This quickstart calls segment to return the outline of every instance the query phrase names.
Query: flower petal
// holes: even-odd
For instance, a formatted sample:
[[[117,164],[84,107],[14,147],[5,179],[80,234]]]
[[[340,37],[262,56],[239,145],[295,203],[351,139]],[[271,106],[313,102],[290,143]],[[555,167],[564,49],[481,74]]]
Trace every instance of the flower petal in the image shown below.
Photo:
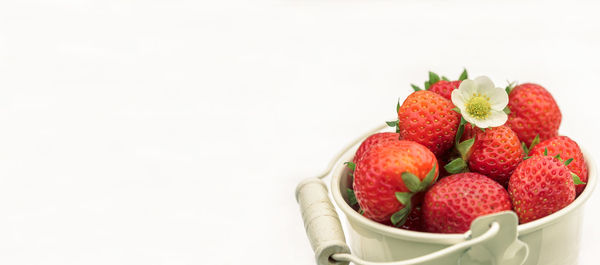
[[[480,128],[482,128],[497,127],[505,124],[508,118],[508,116],[505,112],[496,110],[491,110],[490,115],[484,120],[483,121]]]
[[[467,112],[466,111],[462,111],[462,109],[461,108],[461,113],[464,119],[468,122],[474,124],[479,127],[477,124],[482,120],[479,120],[474,117]]]
[[[485,91],[486,91],[495,87],[491,79],[486,76],[479,76],[473,80],[475,83],[477,87],[477,90],[482,93]]]
[[[492,109],[501,111],[502,110],[506,107],[509,101],[509,99],[508,94],[507,94],[505,89],[497,87],[491,88],[484,92],[489,98],[489,100]]]
[[[461,92],[456,89],[454,89],[451,94],[451,100],[456,107],[457,107],[463,112],[466,107],[466,102]]]
[[[464,80],[463,80],[459,86],[458,91],[462,94],[464,102],[467,103],[469,99],[473,97],[474,96],[472,95],[477,93],[477,85],[474,81],[468,79]]]

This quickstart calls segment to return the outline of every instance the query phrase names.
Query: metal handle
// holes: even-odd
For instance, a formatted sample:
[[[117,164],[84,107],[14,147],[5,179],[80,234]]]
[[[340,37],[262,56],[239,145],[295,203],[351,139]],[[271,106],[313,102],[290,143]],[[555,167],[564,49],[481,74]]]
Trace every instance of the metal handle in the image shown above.
[[[322,265],[345,265],[349,262],[340,260],[333,260],[332,255],[338,253],[350,253],[350,249],[346,243],[345,238],[339,217],[335,209],[328,196],[328,191],[324,182],[317,178],[309,178],[299,183],[296,189],[296,199],[299,205],[308,238],[315,253],[317,264]]]

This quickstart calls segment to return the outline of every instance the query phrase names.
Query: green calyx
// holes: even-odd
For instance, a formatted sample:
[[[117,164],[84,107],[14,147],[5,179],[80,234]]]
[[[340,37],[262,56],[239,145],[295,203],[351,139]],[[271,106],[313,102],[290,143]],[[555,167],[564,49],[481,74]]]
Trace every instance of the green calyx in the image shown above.
[[[467,172],[468,170],[468,166],[465,160],[461,158],[456,158],[444,166],[445,170],[449,173],[454,174]]]
[[[349,188],[347,188],[348,201],[351,206],[358,204],[358,202],[356,198],[355,194],[353,190]]]
[[[585,182],[581,181],[581,179],[575,174],[571,172],[571,175],[573,179],[575,185],[587,184]]]
[[[463,68],[463,71],[459,77],[458,81],[459,80],[462,81],[466,79],[468,79],[468,74],[466,68]]]
[[[428,74],[429,79],[428,80],[424,82],[424,89],[423,89],[416,85],[412,84],[410,84],[414,91],[428,90],[431,86],[432,85],[440,81],[441,80],[450,81],[447,77],[443,76],[441,77],[437,74],[433,72],[429,71]],[[462,81],[468,78],[468,74],[466,68],[464,68],[463,71],[459,77],[458,80]]]
[[[530,146],[528,148],[524,142],[521,143],[521,146],[524,152],[525,156],[524,155],[524,160],[530,158],[529,153],[540,141],[539,134],[533,139],[533,140]],[[545,151],[545,155],[547,155],[547,148]]]
[[[507,80],[508,84],[505,89],[506,93],[509,94],[510,94],[516,85],[518,83],[515,81],[511,81],[513,82],[508,81]]]
[[[345,162],[344,164],[352,171],[354,171],[356,167],[356,164],[353,162]]]
[[[435,172],[436,164],[433,164],[432,169],[428,173],[425,178],[421,181],[417,176],[409,172],[403,172],[401,176],[403,181],[409,192],[396,192],[395,195],[397,199],[404,207],[392,215],[390,220],[394,226],[399,227],[405,223],[408,216],[411,210],[412,205],[411,200],[412,196],[417,193],[425,191],[428,187],[432,185],[436,176]]]
[[[564,162],[565,166],[568,166],[574,159],[575,158],[570,158]]]
[[[390,127],[394,127],[397,134],[400,130],[399,125],[399,120],[394,120],[396,121],[386,121],[386,124]]]
[[[455,138],[455,151],[461,156],[454,159],[444,166],[447,172],[453,174],[460,173],[468,171],[468,167],[467,162],[470,151],[474,143],[475,138],[471,138],[461,142],[460,141],[464,132],[466,123],[467,123],[465,119],[461,117],[461,120]]]

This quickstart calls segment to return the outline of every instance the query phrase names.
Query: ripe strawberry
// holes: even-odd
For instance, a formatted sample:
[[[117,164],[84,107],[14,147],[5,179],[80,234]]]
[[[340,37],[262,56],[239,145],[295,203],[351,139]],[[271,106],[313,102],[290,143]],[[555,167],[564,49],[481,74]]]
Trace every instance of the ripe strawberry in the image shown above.
[[[588,178],[588,168],[584,159],[582,151],[576,142],[566,136],[557,136],[546,140],[534,146],[528,155],[543,155],[546,151],[548,156],[556,156],[558,155],[563,159],[567,161],[566,163],[569,170],[578,176],[582,182],[587,182]],[[582,192],[586,185],[587,184],[580,184],[576,185],[576,194],[578,195]]]
[[[449,100],[451,100],[451,94],[453,90],[458,88],[460,85],[462,81],[460,80],[454,81],[450,81],[442,80],[435,83],[430,86],[429,91],[431,91],[436,93]]]
[[[429,72],[429,80],[425,82],[424,86],[426,91],[427,90],[434,92],[451,101],[451,92],[459,87],[462,81],[468,78],[468,74],[466,68],[461,74],[458,80],[454,81],[449,80],[445,77],[440,78],[438,75],[432,72]],[[423,90],[419,87],[411,83],[412,88],[416,91]]]
[[[507,125],[486,129],[484,132],[479,129],[465,129],[465,131],[471,130],[468,134],[475,134],[475,140],[468,156],[468,164],[471,171],[477,172],[485,175],[496,181],[505,187],[512,173],[519,163],[523,160],[524,154],[517,135]]]
[[[507,192],[501,185],[486,176],[476,173],[467,173],[455,174],[439,180],[425,195],[422,211],[425,229],[430,232],[443,233],[462,233],[468,231],[471,223],[476,217],[511,209],[511,203]]]
[[[445,165],[449,163],[454,158],[454,154],[453,152],[449,152],[447,153],[436,157],[439,165]],[[440,168],[440,172],[438,178],[438,180],[442,178],[453,174],[451,173],[449,173],[443,166],[441,167]]]
[[[550,93],[543,87],[539,85],[530,83],[527,83],[516,86],[510,93],[508,106],[511,112],[510,113],[506,125],[516,132],[520,140],[524,142],[529,146],[538,133],[541,141],[545,140],[558,135],[558,131],[561,121],[562,116],[559,107]]]
[[[517,213],[520,223],[527,223],[551,214],[563,208],[572,202],[576,198],[575,185],[569,169],[561,162],[557,159],[550,156],[542,156],[536,155],[522,162],[514,171],[509,181],[508,190],[513,206],[514,211]]]
[[[413,207],[409,215],[407,216],[406,221],[400,228],[408,230],[415,231],[423,232],[425,231],[423,226],[422,215],[422,207],[420,206],[417,206]]]
[[[357,200],[366,217],[378,222],[385,223],[390,221],[397,226],[402,226],[411,210],[411,205],[418,205],[417,201],[412,201],[419,196],[412,196],[427,189],[436,179],[438,174],[438,165],[434,154],[424,146],[412,141],[400,140],[383,145],[377,145],[367,150],[356,164],[354,173],[353,188]]]
[[[424,145],[428,148],[436,155],[442,155],[453,146],[455,137],[460,120],[460,114],[452,110],[454,106],[452,102],[433,92],[427,91],[416,91],[407,97],[403,104],[397,108],[398,116],[398,132],[403,140],[411,140]]]
[[[365,139],[361,144],[357,150],[354,157],[353,161],[354,163],[358,162],[365,152],[374,146],[381,144],[386,144],[391,141],[399,141],[400,137],[399,133],[385,132],[380,132],[382,133],[377,133],[370,136]]]

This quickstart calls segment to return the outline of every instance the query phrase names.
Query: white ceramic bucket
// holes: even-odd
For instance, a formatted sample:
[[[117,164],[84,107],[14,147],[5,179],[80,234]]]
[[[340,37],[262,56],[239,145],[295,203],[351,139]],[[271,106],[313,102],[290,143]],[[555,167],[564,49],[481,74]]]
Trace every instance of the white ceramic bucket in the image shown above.
[[[423,256],[468,240],[469,234],[440,234],[410,231],[386,226],[370,220],[362,216],[349,206],[346,189],[351,186],[346,167],[343,162],[352,160],[355,151],[358,146],[356,145],[345,153],[332,174],[331,193],[338,207],[345,215],[350,228],[347,233],[350,237],[350,247],[353,254],[366,261],[379,262],[395,262]],[[584,204],[590,197],[596,184],[597,178],[595,163],[592,157],[584,150],[584,154],[589,170],[589,176],[586,188],[580,196],[570,205],[551,215],[517,227],[518,239],[526,244],[529,250],[524,265],[566,265],[577,264],[579,251]],[[461,264],[461,253],[457,252],[451,255],[447,255],[443,260],[430,264]]]

